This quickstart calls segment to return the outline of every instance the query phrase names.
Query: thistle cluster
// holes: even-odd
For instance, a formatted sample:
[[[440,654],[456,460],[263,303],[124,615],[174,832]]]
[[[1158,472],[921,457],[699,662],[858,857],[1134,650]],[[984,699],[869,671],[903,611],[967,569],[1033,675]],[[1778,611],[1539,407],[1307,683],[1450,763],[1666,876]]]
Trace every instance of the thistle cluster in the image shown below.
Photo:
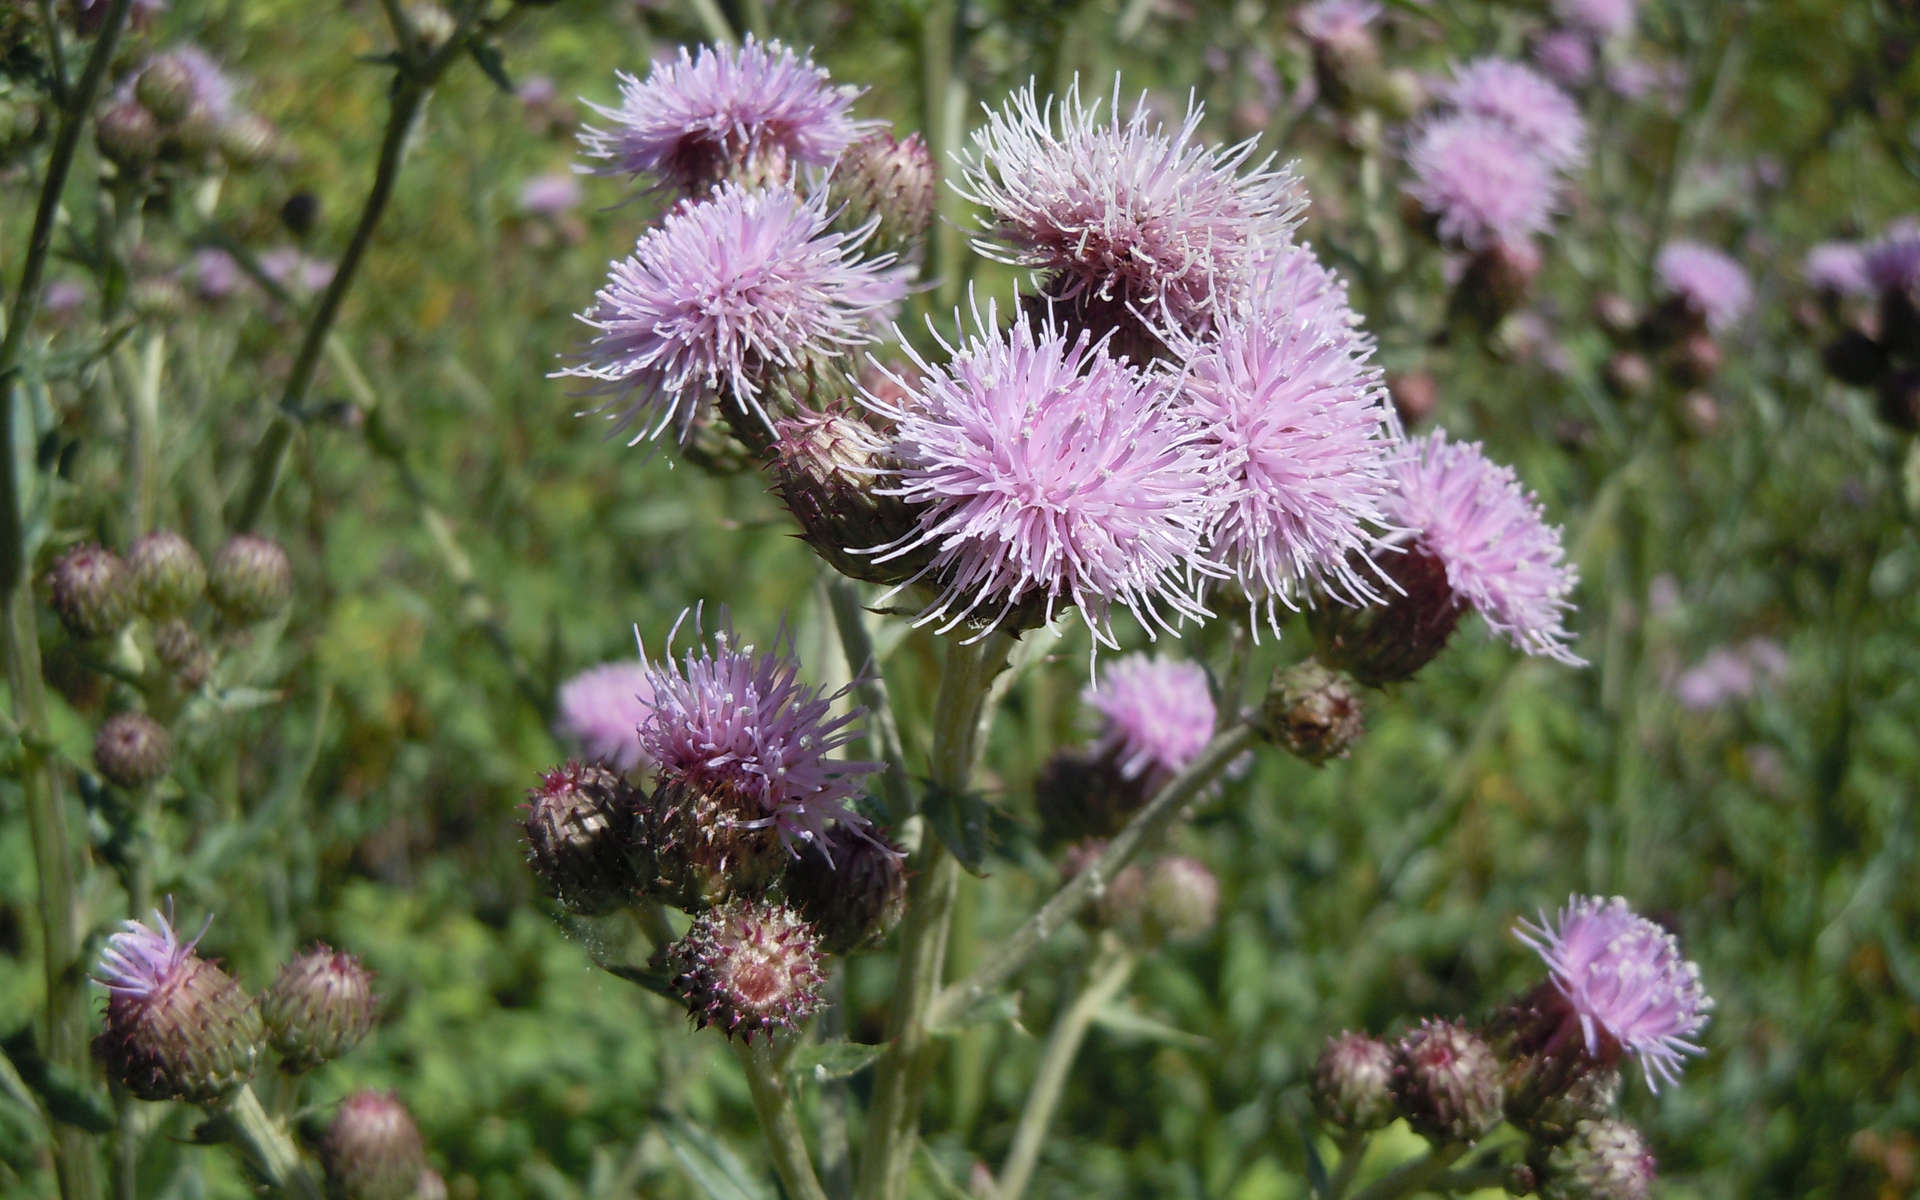
[[[1876,239],[1864,242],[1828,242],[1812,248],[1801,272],[1816,304],[1808,323],[1835,329],[1822,352],[1828,374],[1845,385],[1873,392],[1880,418],[1890,427],[1905,433],[1920,432],[1920,224],[1905,220],[1891,225]]]
[[[218,62],[202,48],[183,43],[151,56],[122,81],[95,122],[96,141],[102,154],[122,172],[139,175],[157,171],[189,175],[201,174],[218,162],[234,169],[253,169],[272,161],[279,153],[279,136],[271,124],[242,105],[239,90]]]
[[[1708,389],[1720,371],[1725,355],[1723,340],[1745,317],[1752,304],[1752,284],[1745,269],[1728,253],[1704,244],[1680,239],[1666,244],[1655,258],[1652,296],[1645,306],[1637,306],[1618,294],[1604,293],[1594,301],[1596,322],[1612,342],[1613,352],[1605,368],[1605,384],[1619,399],[1634,399],[1658,387],[1682,397],[1672,412],[1689,434],[1710,433],[1717,423],[1718,403]]]

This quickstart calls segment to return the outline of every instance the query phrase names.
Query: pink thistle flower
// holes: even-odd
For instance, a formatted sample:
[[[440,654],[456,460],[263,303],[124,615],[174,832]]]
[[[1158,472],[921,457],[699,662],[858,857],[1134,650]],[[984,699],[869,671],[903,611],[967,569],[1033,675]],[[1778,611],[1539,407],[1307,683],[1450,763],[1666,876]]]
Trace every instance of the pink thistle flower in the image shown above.
[[[1291,167],[1271,168],[1271,158],[1250,164],[1255,142],[1211,149],[1196,139],[1203,110],[1196,105],[1172,134],[1150,115],[1144,96],[1123,120],[1117,76],[1108,114],[1101,117],[1099,100],[1082,105],[1077,80],[1057,107],[1051,97],[1042,108],[1033,83],[988,117],[960,158],[964,176],[953,185],[960,195],[987,210],[976,248],[999,261],[1055,273],[1053,296],[1066,301],[1084,294],[1133,306],[1145,317],[1190,333],[1202,332],[1245,287],[1261,249],[1287,241],[1306,205],[1303,187]]]
[[[182,942],[171,924],[170,915],[154,910],[152,927],[136,920],[125,921],[121,930],[109,937],[102,951],[95,979],[113,995],[135,1001],[147,1000],[163,992],[180,977],[183,967],[194,955],[195,948],[205,929],[191,940]]]
[[[800,366],[808,356],[872,340],[874,329],[903,297],[905,285],[888,254],[862,260],[856,253],[871,232],[871,226],[852,234],[833,231],[823,196],[803,199],[787,188],[749,190],[723,183],[706,202],[680,206],[640,239],[633,256],[612,265],[609,279],[580,320],[596,331],[577,364],[557,373],[594,381],[590,391],[617,397],[606,407],[618,427],[637,421],[643,426],[632,442],[650,439],[675,424],[684,435],[716,388],[724,386],[772,427],[757,399],[760,371]]]
[[[1593,76],[1595,61],[1592,47],[1586,38],[1570,30],[1550,30],[1533,43],[1531,58],[1540,70],[1564,86],[1575,87],[1586,84]]]
[[[1475,251],[1501,244],[1519,244],[1547,228],[1555,203],[1552,173],[1545,160],[1503,122],[1468,113],[1441,118],[1417,132],[1406,156],[1413,176],[1406,189],[1434,220],[1440,237]]]
[[[1841,296],[1862,296],[1870,294],[1874,289],[1868,278],[1866,267],[1866,247],[1854,242],[1831,241],[1817,244],[1808,250],[1802,265],[1802,276],[1807,286],[1815,290]]]
[[[1920,227],[1903,223],[1889,229],[1885,235],[1865,248],[1863,253],[1862,270],[1866,281],[1872,290],[1889,293],[1905,293],[1920,296]]]
[[[1550,167],[1563,172],[1577,168],[1586,156],[1586,123],[1573,99],[1541,74],[1520,63],[1490,57],[1478,59],[1454,69],[1454,79],[1444,90],[1443,99],[1462,112],[1486,117],[1506,125]]]
[[[700,637],[698,609],[683,612],[668,640],[668,658],[648,666],[653,704],[639,728],[641,750],[656,763],[659,776],[701,791],[725,793],[753,814],[758,827],[774,827],[791,852],[796,841],[824,846],[828,829],[837,822],[861,830],[869,824],[852,806],[864,778],[883,764],[828,757],[858,736],[850,727],[865,711],[859,708],[837,716],[832,711],[850,691],[851,684],[830,695],[800,683],[790,640],[782,636],[768,652],[758,653],[752,644],[739,645],[727,623],[675,662],[671,656],[672,637],[691,612]]]
[[[539,217],[556,217],[571,211],[579,206],[582,200],[582,190],[577,175],[561,172],[550,172],[529,178],[522,185],[516,198],[520,212]]]
[[[654,764],[641,745],[639,727],[654,710],[650,667],[640,660],[622,660],[603,664],[570,677],[558,690],[557,732],[579,744],[584,754],[628,774],[638,769],[653,769]]]
[[[1371,362],[1373,346],[1347,302],[1346,285],[1302,245],[1275,251],[1260,267],[1249,301],[1208,341],[1178,339],[1175,352],[1188,364],[1181,377],[1181,414],[1198,428],[1221,506],[1208,546],[1255,604],[1264,602],[1269,624],[1279,633],[1278,602],[1291,607],[1305,585],[1318,582],[1344,603],[1366,603],[1376,595],[1354,565],[1379,544],[1368,526],[1388,524],[1383,507],[1393,488],[1387,462],[1399,435],[1380,369]]]
[[[683,46],[677,58],[657,64],[644,81],[620,72],[621,102],[614,108],[590,105],[608,124],[607,128],[584,127],[579,138],[588,158],[605,161],[593,171],[602,175],[653,176],[691,196],[723,177],[730,166],[772,165],[784,177],[784,167],[827,166],[878,123],[853,119],[848,112],[862,89],[832,85],[828,73],[776,41],[761,44],[750,36],[738,49],[702,46],[691,56]]]
[[[1103,716],[1103,728],[1093,747],[1096,754],[1110,757],[1117,763],[1123,780],[1147,779],[1150,790],[1192,762],[1208,744],[1216,730],[1217,712],[1206,670],[1197,663],[1138,653],[1121,657],[1103,668],[1099,681],[1082,692],[1083,701]]]
[[[1664,292],[1679,299],[1716,334],[1739,320],[1749,308],[1753,291],[1746,273],[1734,259],[1720,251],[1698,243],[1678,241],[1667,244],[1655,258],[1655,271],[1659,285]]]
[[[1615,37],[1630,32],[1635,24],[1637,13],[1637,0],[1553,0],[1553,10],[1556,16],[1567,25],[1601,38]]]
[[[1407,549],[1431,556],[1443,565],[1449,591],[1478,611],[1489,626],[1527,654],[1544,655],[1572,666],[1586,665],[1567,645],[1570,635],[1563,624],[1578,571],[1565,561],[1559,528],[1547,524],[1537,497],[1524,491],[1513,469],[1488,461],[1478,443],[1451,442],[1439,430],[1407,442],[1407,453],[1391,466],[1398,490],[1387,505],[1391,522],[1411,532]]]
[[[1697,966],[1681,957],[1675,937],[1654,923],[1633,913],[1624,899],[1574,896],[1551,923],[1543,911],[1537,924],[1522,919],[1515,932],[1521,941],[1539,953],[1549,968],[1552,986],[1569,1007],[1568,1018],[1576,1021],[1588,1055],[1601,1062],[1615,1059],[1621,1051],[1638,1057],[1650,1089],[1675,1081],[1685,1056],[1704,1052],[1692,1038],[1706,1025],[1713,1002],[1702,987]]]
[[[975,335],[937,366],[910,351],[923,377],[896,380],[908,393],[895,403],[866,392],[864,404],[896,424],[891,452],[900,464],[893,494],[921,507],[919,529],[889,545],[869,548],[880,562],[925,548],[934,552],[926,572],[942,590],[919,619],[947,632],[971,619],[991,630],[1021,606],[1039,604],[1048,622],[1063,605],[1075,605],[1098,644],[1115,648],[1109,617],[1115,605],[1130,610],[1145,626],[1171,629],[1165,613],[1198,620],[1207,615],[1197,595],[1197,573],[1219,570],[1198,555],[1213,516],[1212,469],[1196,429],[1170,412],[1172,388],[1163,375],[1142,373],[1083,335],[1071,344],[1055,324],[1019,320],[1002,330],[992,303],[984,316],[974,304]]]

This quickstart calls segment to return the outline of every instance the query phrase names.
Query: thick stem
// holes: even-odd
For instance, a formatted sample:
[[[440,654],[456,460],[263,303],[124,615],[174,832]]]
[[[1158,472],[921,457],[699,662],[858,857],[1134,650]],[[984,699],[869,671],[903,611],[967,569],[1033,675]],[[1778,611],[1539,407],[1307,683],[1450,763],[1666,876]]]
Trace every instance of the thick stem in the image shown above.
[[[902,741],[885,679],[882,675],[867,624],[858,584],[848,578],[835,574],[825,582],[829,604],[853,683],[853,692],[867,712],[866,725],[873,756],[887,765],[876,785],[891,815],[901,820],[911,811],[912,801]]]
[[[1354,1200],[1393,1200],[1418,1194],[1446,1172],[1469,1148],[1467,1144],[1457,1143],[1435,1148],[1424,1158],[1406,1163],[1355,1194]]]
[[[1338,1140],[1339,1161],[1327,1191],[1327,1200],[1341,1200],[1351,1188],[1364,1161],[1367,1148],[1371,1139],[1367,1131],[1345,1131]]]
[[[267,1114],[250,1086],[244,1085],[218,1106],[217,1111],[226,1118],[234,1139],[250,1164],[270,1188],[281,1195],[301,1200],[322,1200],[321,1189],[285,1130]]]
[[[1087,973],[1085,987],[1059,1015],[1048,1038],[1040,1068],[1032,1084],[1009,1151],[998,1178],[998,1200],[1020,1200],[1030,1180],[1076,1055],[1097,1013],[1123,988],[1137,961],[1131,951],[1118,945],[1105,948]]]
[[[781,1078],[768,1041],[763,1038],[758,1045],[734,1042],[734,1049],[745,1071],[756,1112],[780,1179],[790,1200],[827,1200],[827,1196],[815,1173],[789,1089]]]

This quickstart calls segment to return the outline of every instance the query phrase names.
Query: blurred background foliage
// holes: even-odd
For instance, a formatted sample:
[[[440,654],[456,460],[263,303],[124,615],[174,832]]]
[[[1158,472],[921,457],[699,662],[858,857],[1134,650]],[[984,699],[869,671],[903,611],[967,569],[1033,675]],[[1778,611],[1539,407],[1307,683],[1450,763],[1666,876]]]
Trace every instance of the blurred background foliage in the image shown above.
[[[1176,115],[1192,88],[1214,134],[1297,159],[1316,203],[1304,233],[1346,270],[1389,369],[1433,376],[1438,421],[1518,466],[1581,564],[1579,671],[1522,660],[1473,627],[1417,681],[1380,697],[1353,757],[1319,770],[1264,756],[1179,834],[1222,878],[1224,919],[1206,942],[1158,955],[1085,1051],[1033,1190],[1037,1196],[1302,1197],[1305,1071],[1324,1036],[1345,1026],[1391,1032],[1425,1013],[1481,1015],[1536,975],[1512,922],[1575,892],[1619,893],[1676,928],[1719,1003],[1702,1058],[1658,1100],[1630,1082],[1626,1111],[1650,1132],[1671,1196],[1911,1195],[1920,1148],[1920,901],[1914,888],[1920,566],[1910,442],[1823,375],[1795,264],[1813,241],[1870,234],[1920,205],[1920,70],[1911,5],[1650,1],[1632,47],[1667,74],[1653,96],[1586,95],[1597,154],[1554,240],[1526,322],[1438,345],[1443,266],[1399,223],[1392,120],[1374,128],[1310,100],[1311,65],[1283,3],[967,3],[961,12],[968,114],[1027,80],[1124,80]],[[526,9],[502,47],[514,83],[550,79],[556,98],[535,105],[461,69],[436,93],[321,375],[265,527],[289,547],[298,581],[292,617],[245,648],[258,689],[197,714],[166,793],[157,881],[189,923],[217,914],[204,947],[256,987],[292,949],[322,937],[378,971],[383,1020],[369,1043],[309,1088],[316,1105],[364,1084],[398,1088],[457,1197],[772,1196],[744,1086],[716,1037],[697,1035],[671,1007],[590,965],[627,948],[624,933],[556,924],[521,864],[515,806],[537,771],[565,753],[548,730],[556,682],[587,665],[659,645],[684,605],[720,601],[754,637],[791,621],[815,679],[831,680],[811,557],[754,476],[719,479],[608,435],[549,374],[581,338],[573,318],[652,210],[591,178],[582,207],[552,220],[521,211],[520,187],[574,162],[573,121],[700,27],[678,6],[570,0]],[[222,59],[298,153],[287,168],[225,179],[208,223],[182,197],[145,215],[143,253],[170,263],[213,234],[332,259],[359,211],[384,117],[383,25],[373,3],[177,2],[139,45],[194,40]],[[156,519],[212,549],[299,335],[293,312],[248,293],[168,318]],[[1728,339],[1707,422],[1664,393],[1616,401],[1600,378],[1608,347],[1588,314],[1603,290],[1644,300],[1653,249],[1680,234],[1729,248],[1756,279],[1755,315]],[[1085,636],[1071,633],[1002,713],[989,756],[1004,828],[986,879],[965,884],[956,968],[1038,903],[1054,877],[1035,846],[1028,780],[1053,747],[1084,736]],[[997,1160],[1030,1077],[1055,993],[1084,938],[1075,932],[1023,978],[1018,1016],[953,1038],[931,1103],[928,1171],[963,1183],[976,1152]],[[772,5],[771,28],[867,92],[861,111],[920,128],[922,2]],[[85,536],[122,546],[133,535],[123,417],[84,376],[51,385],[61,420],[58,516],[42,554]],[[1535,5],[1396,4],[1384,47],[1390,62],[1427,71],[1478,53],[1522,54]],[[11,780],[0,784],[0,1034],[25,1027],[39,997],[32,855]],[[1673,682],[1712,649],[1758,636],[1786,650],[1785,673],[1752,695],[1696,711],[1679,703]],[[190,1147],[184,1109],[150,1142],[143,1183],[156,1198],[247,1194],[228,1162]],[[102,706],[47,623],[59,749],[84,765]],[[0,1097],[0,1192],[48,1194],[40,1131],[18,1100]],[[857,1039],[877,1038],[892,972],[885,950],[851,970],[838,1023]],[[0,258],[12,280],[34,180],[11,166],[0,216]],[[84,900],[97,938],[127,914],[119,887],[97,872]],[[1253,648],[1252,680],[1302,652],[1293,637]],[[1174,648],[1220,662],[1224,620]],[[297,195],[318,214],[302,238],[281,217]],[[1011,274],[986,268],[981,293],[1007,296]],[[926,648],[910,639],[897,669],[911,681]],[[70,207],[89,205],[90,159],[76,175]],[[55,349],[81,334],[46,317]]]

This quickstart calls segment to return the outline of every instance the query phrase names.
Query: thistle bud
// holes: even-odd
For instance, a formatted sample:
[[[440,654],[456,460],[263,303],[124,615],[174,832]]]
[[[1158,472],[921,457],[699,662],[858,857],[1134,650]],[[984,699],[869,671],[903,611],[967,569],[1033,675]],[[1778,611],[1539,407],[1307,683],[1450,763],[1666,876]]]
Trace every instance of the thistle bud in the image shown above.
[[[817,930],[823,953],[842,955],[876,947],[900,920],[906,906],[906,879],[903,854],[878,832],[857,830],[843,823],[831,827],[824,846],[805,846],[785,870],[785,896]]]
[[[240,534],[231,538],[215,557],[209,576],[209,586],[214,603],[227,618],[238,624],[251,624],[276,615],[288,605],[292,590],[291,567],[286,554],[279,544],[269,539],[249,534]]]
[[[161,620],[180,616],[204,594],[207,581],[206,570],[198,554],[183,537],[171,531],[156,531],[137,540],[130,549],[127,559],[136,606],[146,615]]]
[[[1455,304],[1458,310],[1483,328],[1492,328],[1502,318],[1525,302],[1542,265],[1541,253],[1532,242],[1501,242],[1475,253],[1469,260],[1456,288]]]
[[[1395,1052],[1386,1043],[1361,1033],[1345,1032],[1329,1038],[1316,1063],[1311,1080],[1311,1096],[1316,1111],[1327,1124],[1342,1131],[1363,1132],[1384,1128],[1397,1117],[1391,1085]]]
[[[1690,333],[1677,344],[1668,360],[1668,372],[1675,382],[1686,387],[1698,386],[1709,382],[1720,369],[1724,356],[1717,340],[1707,330],[1699,329]]]
[[[1403,424],[1410,428],[1421,425],[1431,418],[1438,406],[1440,397],[1438,383],[1432,373],[1422,370],[1392,374],[1387,377],[1388,390],[1395,409]]]
[[[164,151],[175,158],[197,163],[205,159],[217,149],[224,121],[211,106],[197,102],[178,119],[164,125]]]
[[[630,831],[639,802],[638,794],[621,776],[599,765],[571,762],[543,773],[540,785],[530,791],[524,824],[528,861],[547,894],[571,912],[590,916],[611,911],[634,897],[636,880],[630,863]]]
[[[1870,387],[1879,379],[1888,367],[1888,356],[1877,340],[1858,328],[1847,328],[1822,350],[1822,360],[1829,374],[1839,382],[1856,387]]]
[[[737,1033],[750,1043],[757,1032],[770,1036],[802,1026],[818,1007],[823,979],[820,953],[813,928],[787,905],[765,900],[737,901],[709,910],[697,917],[685,937],[669,946],[667,960],[674,974],[671,985],[698,1026],[717,1025],[731,1038]]]
[[[182,1099],[200,1104],[216,1100],[252,1078],[263,1032],[252,1002],[238,985],[218,967],[193,953],[197,939],[182,944],[167,919],[155,912],[153,928],[133,920],[107,940],[96,979],[110,990],[104,1032],[94,1041],[95,1051],[113,1076],[138,1098],[150,1100]]]
[[[1642,1134],[1633,1125],[1614,1119],[1580,1121],[1569,1138],[1534,1156],[1539,1193],[1543,1200],[1647,1200],[1652,1195],[1657,1165]]]
[[[1034,782],[1035,801],[1044,840],[1052,846],[1085,838],[1106,838],[1118,832],[1129,815],[1145,805],[1149,798],[1144,788],[1145,774],[1130,780],[1125,777],[1114,755],[1075,749],[1057,750],[1043,765]]]
[[[111,716],[97,731],[93,751],[94,763],[102,775],[115,784],[131,792],[147,787],[165,775],[171,760],[171,736],[165,728],[144,713],[129,710]]]
[[[227,120],[220,126],[217,148],[222,159],[234,168],[242,170],[261,166],[273,158],[279,146],[279,135],[273,124],[255,113],[242,113]]]
[[[375,1013],[371,973],[354,957],[319,943],[284,965],[272,986],[261,997],[260,1006],[270,1045],[280,1057],[282,1069],[290,1073],[304,1072],[338,1058],[359,1043],[371,1029]]]
[[[925,142],[915,133],[900,141],[885,131],[873,133],[847,150],[836,163],[829,185],[829,205],[845,206],[840,222],[855,229],[872,220],[876,222],[871,244],[875,251],[907,252],[924,238],[933,218],[937,192],[936,169]]]
[[[724,788],[704,788],[678,778],[662,779],[651,797],[640,800],[635,828],[635,857],[641,866],[641,889],[688,912],[698,912],[741,894],[758,894],[767,888],[789,862],[776,829],[761,820],[759,810]]]
[[[1616,1109],[1621,1087],[1621,1076],[1615,1068],[1596,1068],[1572,1071],[1570,1080],[1564,1065],[1568,1055],[1521,1055],[1509,1064],[1505,1110],[1508,1121],[1540,1142],[1557,1142],[1571,1136],[1580,1122],[1608,1118]]]
[[[151,161],[158,153],[162,143],[161,130],[152,113],[136,101],[128,100],[114,105],[101,114],[94,124],[96,145],[103,156],[123,169],[135,169]]]
[[[1344,755],[1364,731],[1364,703],[1349,679],[1313,659],[1276,670],[1260,710],[1257,731],[1270,742],[1316,766]]]
[[[1653,369],[1642,354],[1629,350],[1620,350],[1611,355],[1605,364],[1603,378],[1608,391],[1618,399],[1627,399],[1645,394],[1654,385]]]
[[[355,1093],[343,1100],[320,1144],[320,1157],[330,1192],[345,1200],[412,1200],[427,1168],[423,1141],[411,1115],[393,1093],[368,1090]]]
[[[171,124],[185,117],[196,101],[199,91],[197,77],[188,63],[171,54],[157,57],[145,67],[136,80],[134,94],[140,103],[162,124]]]
[[[414,50],[421,54],[431,55],[439,50],[454,34],[458,27],[454,16],[445,8],[433,3],[415,3],[407,6],[405,11],[411,30]]]
[[[126,564],[117,556],[94,543],[83,543],[67,551],[53,566],[48,577],[51,605],[64,627],[75,637],[85,640],[109,637],[127,625],[132,609],[132,584]]]
[[[1384,603],[1360,607],[1328,603],[1311,608],[1306,616],[1321,660],[1373,688],[1408,680],[1443,650],[1467,607],[1452,589],[1443,560],[1414,544],[1399,552],[1378,555],[1374,563],[1394,586],[1381,588]]]
[[[1176,855],[1159,859],[1148,871],[1145,878],[1144,909],[1145,923],[1150,930],[1169,941],[1192,941],[1210,932],[1216,920],[1219,901],[1219,881],[1204,863],[1190,856]]]
[[[1604,334],[1616,341],[1622,340],[1631,335],[1639,321],[1639,314],[1632,302],[1618,292],[1607,291],[1595,296],[1592,306],[1594,321]]]
[[[1920,368],[1907,368],[1887,373],[1880,381],[1877,391],[1877,410],[1882,420],[1899,431],[1909,433],[1920,432]]]
[[[416,1185],[412,1200],[448,1200],[448,1189],[444,1179],[438,1172],[428,1169],[423,1171]]]
[[[1719,401],[1709,392],[1695,388],[1681,397],[1679,414],[1682,427],[1688,435],[1697,438],[1708,437],[1719,431],[1723,423],[1723,414]]]
[[[1400,1111],[1413,1129],[1437,1144],[1475,1142],[1501,1121],[1504,1098],[1499,1062],[1484,1040],[1461,1025],[1429,1019],[1403,1037],[1395,1049],[1393,1092]]]
[[[163,624],[154,631],[154,646],[157,659],[173,676],[182,689],[189,692],[196,691],[203,686],[211,673],[214,658],[199,633],[185,620],[173,620]]]
[[[780,422],[772,470],[775,490],[800,525],[802,538],[832,567],[848,577],[891,586],[909,580],[925,568],[932,551],[885,557],[879,551],[913,532],[917,526],[917,507],[897,496],[878,494],[890,486],[885,471],[889,463],[880,436],[851,413],[830,412],[806,413]]]
[[[1083,910],[1082,921],[1090,927],[1104,927],[1134,932],[1140,928],[1146,907],[1146,874],[1139,865],[1130,863],[1100,883],[1093,906]],[[1068,849],[1061,863],[1062,882],[1069,881],[1088,871],[1108,847],[1105,839],[1089,839]]]

